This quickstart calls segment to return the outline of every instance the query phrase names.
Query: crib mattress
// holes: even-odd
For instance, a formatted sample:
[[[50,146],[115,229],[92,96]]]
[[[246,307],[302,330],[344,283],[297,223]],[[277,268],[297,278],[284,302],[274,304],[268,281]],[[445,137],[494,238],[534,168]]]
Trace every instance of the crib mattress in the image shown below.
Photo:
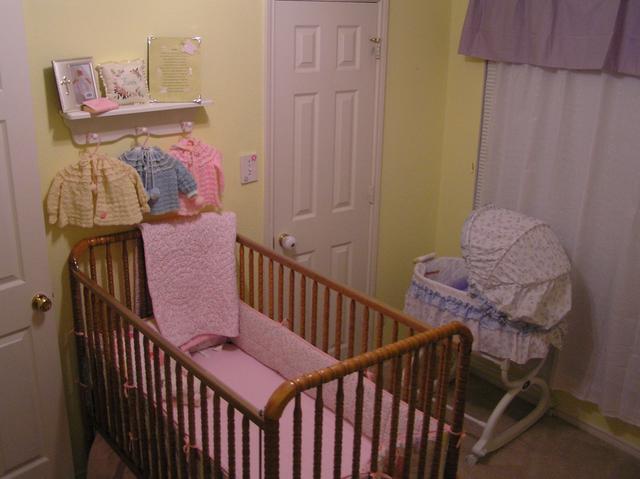
[[[194,354],[193,359],[258,409],[263,409],[272,393],[285,379],[277,373],[261,363],[234,344],[225,344],[222,349],[210,348]],[[309,395],[301,394],[302,419],[302,442],[301,477],[313,477],[314,418],[315,402]],[[280,477],[293,477],[293,400],[284,411],[280,424]],[[333,477],[335,421],[335,414],[325,406],[323,413],[322,477]],[[343,421],[342,462],[342,477],[350,477],[354,432],[352,425],[347,421]],[[235,426],[236,471],[242,471],[242,462],[239,453],[242,449],[242,415],[236,411]],[[371,449],[371,441],[363,435],[361,441],[361,472],[367,472]],[[260,477],[260,458],[258,454],[251,453],[251,477]],[[250,430],[251,450],[256,451],[259,445],[259,429],[252,424]],[[229,471],[227,444],[223,439],[221,446],[222,467]],[[224,419],[221,423],[221,438],[227,438],[227,423]],[[226,403],[221,400],[221,412],[226,418]],[[202,445],[201,437],[197,437],[198,447]]]

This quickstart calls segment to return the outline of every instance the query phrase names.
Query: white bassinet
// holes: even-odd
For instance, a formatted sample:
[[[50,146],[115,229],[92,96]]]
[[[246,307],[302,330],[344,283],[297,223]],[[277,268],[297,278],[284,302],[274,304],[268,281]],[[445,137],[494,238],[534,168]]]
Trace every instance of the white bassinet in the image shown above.
[[[488,206],[474,211],[465,221],[461,238],[463,258],[437,257],[433,254],[417,258],[412,281],[405,298],[405,312],[435,327],[454,321],[462,321],[474,335],[473,351],[500,365],[502,382],[507,391],[486,422],[468,417],[485,428],[467,460],[472,462],[512,440],[538,420],[549,408],[549,388],[545,380],[537,376],[551,347],[561,348],[566,327],[564,319],[571,307],[570,263],[561,245],[549,226],[539,220],[509,210]],[[531,413],[500,434],[495,434],[498,420],[512,400],[532,385],[537,385],[540,390],[539,402]],[[508,377],[511,363],[524,364],[536,359],[528,373],[516,381]]]

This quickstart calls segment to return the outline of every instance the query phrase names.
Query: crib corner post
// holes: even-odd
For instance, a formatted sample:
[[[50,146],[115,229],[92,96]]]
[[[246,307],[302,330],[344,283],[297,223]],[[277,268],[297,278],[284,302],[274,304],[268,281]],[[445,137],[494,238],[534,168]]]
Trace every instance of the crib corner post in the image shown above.
[[[264,447],[265,469],[265,479],[279,479],[279,420],[275,420],[266,418],[264,428],[265,434]]]
[[[74,267],[77,267],[77,263],[69,262],[69,276],[72,302],[73,330],[76,341],[75,348],[76,346],[78,361],[77,365],[78,371],[78,386],[80,390],[80,399],[79,403],[81,412],[82,421],[84,428],[85,451],[88,456],[93,441],[95,431],[91,412],[93,403],[90,390],[91,382],[89,371],[89,360],[87,354],[85,342],[85,336],[84,317],[82,309],[81,289],[80,284],[74,275]]]

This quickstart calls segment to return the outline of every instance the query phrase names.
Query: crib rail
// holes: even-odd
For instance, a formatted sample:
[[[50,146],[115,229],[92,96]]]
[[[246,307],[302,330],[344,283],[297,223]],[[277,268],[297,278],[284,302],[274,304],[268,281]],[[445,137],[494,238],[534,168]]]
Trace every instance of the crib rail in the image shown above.
[[[143,477],[170,477],[175,478],[222,477],[221,436],[221,421],[234,426],[227,429],[227,458],[231,476],[249,477],[251,455],[260,454],[258,442],[249,440],[251,428],[264,429],[264,421],[261,411],[229,390],[226,386],[162,336],[141,317],[152,313],[144,279],[144,268],[134,265],[142,260],[142,245],[136,231],[89,239],[81,242],[72,251],[69,261],[76,341],[80,365],[80,375],[87,440],[91,440],[95,431],[100,432],[127,462],[133,471]],[[191,438],[201,438],[201,447],[196,448]],[[236,450],[236,433],[242,446]],[[236,411],[242,417],[235,426]]]
[[[175,346],[168,342],[144,319],[153,315],[146,283],[143,248],[139,230],[82,240],[73,249],[69,258],[72,299],[88,440],[100,430],[141,477],[250,477],[250,460],[259,455],[266,479],[279,479],[279,448],[292,448],[294,478],[301,478],[301,394],[312,395],[315,405],[314,418],[308,418],[314,427],[313,478],[325,477],[330,466],[333,477],[342,477],[349,472],[356,478],[365,463],[368,471],[384,473],[392,477],[455,477],[464,410],[464,397],[472,338],[467,329],[458,323],[432,331],[406,314],[327,278],[244,237],[237,236],[238,288],[242,300],[340,361],[336,365],[284,383],[273,394],[263,412],[244,401]],[[322,464],[322,411],[326,406],[335,412],[334,464]],[[348,471],[341,471],[344,421],[354,425],[353,452]],[[280,420],[283,410],[293,402],[293,444],[280,444]],[[372,441],[370,457],[363,457],[361,443],[366,434]],[[453,387],[449,387],[449,370],[456,372]],[[226,452],[220,448],[224,438],[228,446]]]
[[[444,327],[420,333],[383,347],[345,360],[331,367],[310,373],[283,384],[272,394],[264,413],[266,424],[266,441],[275,445],[266,459],[267,477],[279,477],[278,464],[278,421],[289,402],[295,399],[294,420],[294,437],[300,437],[303,418],[299,407],[300,393],[311,391],[316,399],[314,433],[314,477],[322,477],[322,436],[321,409],[326,406],[336,411],[336,426],[334,462],[331,466],[335,477],[343,477],[339,452],[342,448],[342,425],[345,418],[345,383],[351,377],[357,385],[351,388],[356,401],[350,423],[354,424],[352,467],[351,475],[356,478],[362,462],[368,459],[360,457],[365,397],[375,403],[368,436],[372,438],[372,454],[369,464],[370,472],[383,472],[391,477],[439,477],[454,478],[456,474],[464,410],[464,396],[472,339],[466,328],[459,323],[453,323]],[[392,397],[392,404],[385,412],[390,413],[390,427],[385,439],[389,447],[387,457],[379,458],[378,452],[385,434],[381,426],[384,410],[382,396],[385,391]],[[453,360],[455,376],[449,418],[447,412],[449,374]],[[406,411],[402,415],[400,407],[404,381],[408,382],[409,392]],[[376,392],[367,396],[362,385],[370,372]],[[323,400],[323,391],[334,381],[335,397],[329,397],[329,404]],[[294,466],[294,478],[301,478],[299,463]],[[431,432],[434,438],[430,456],[427,442]],[[294,457],[299,456],[299,440],[294,442]],[[448,438],[445,442],[444,426],[449,423]],[[420,421],[415,420],[417,415],[422,416]]]

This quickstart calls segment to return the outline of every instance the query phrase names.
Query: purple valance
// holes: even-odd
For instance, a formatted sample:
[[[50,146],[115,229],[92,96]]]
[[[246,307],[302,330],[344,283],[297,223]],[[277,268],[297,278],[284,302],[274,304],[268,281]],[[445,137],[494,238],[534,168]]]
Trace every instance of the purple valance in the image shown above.
[[[584,70],[601,70],[609,72],[640,76],[640,0],[470,0],[460,42],[459,53],[494,61],[531,64],[545,67]]]

